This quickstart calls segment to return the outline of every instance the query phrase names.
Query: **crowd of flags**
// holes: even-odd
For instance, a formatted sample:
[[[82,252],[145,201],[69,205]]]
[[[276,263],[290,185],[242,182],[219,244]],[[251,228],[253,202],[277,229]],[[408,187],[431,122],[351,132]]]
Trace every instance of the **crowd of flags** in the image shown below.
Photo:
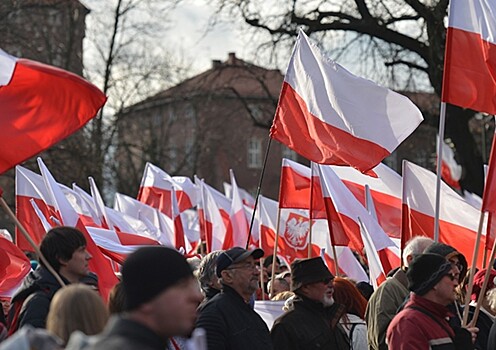
[[[233,170],[223,194],[197,177],[171,176],[162,168],[147,163],[136,199],[117,192],[113,207],[106,206],[95,181],[89,177],[89,194],[76,184],[70,188],[57,182],[39,157],[39,174],[17,164],[42,151],[81,127],[96,114],[107,98],[95,87],[81,78],[56,68],[13,57],[0,50],[0,137],[5,145],[0,151],[0,174],[16,165],[16,215],[35,244],[39,244],[47,230],[58,225],[76,226],[83,232],[91,255],[90,267],[99,277],[99,288],[105,299],[117,280],[115,273],[128,254],[141,246],[162,244],[174,247],[186,255],[194,254],[206,244],[203,253],[235,246],[260,246],[269,254],[278,254],[288,263],[297,258],[321,255],[332,271],[378,286],[391,269],[400,265],[401,251],[408,239],[416,235],[433,237],[435,222],[439,224],[439,240],[454,247],[481,267],[483,263],[482,254],[474,255],[474,246],[481,244],[483,252],[491,250],[494,241],[493,214],[496,210],[496,159],[496,152],[492,151],[482,204],[478,207],[451,188],[459,188],[460,169],[447,149],[443,158],[447,182],[438,187],[435,174],[411,162],[403,161],[402,177],[381,162],[424,120],[419,110],[408,98],[354,75],[324,55],[300,29],[284,81],[270,136],[307,158],[311,167],[286,159],[282,159],[279,197],[277,201],[260,195],[257,199],[238,186]],[[485,1],[451,0],[442,101],[489,113],[496,112],[496,5]],[[34,249],[21,233],[17,232],[16,245],[0,236],[0,264],[4,272],[0,284],[0,293],[9,293],[29,271],[29,262],[22,252]],[[437,194],[441,204],[439,216],[434,211]],[[358,258],[368,263],[367,273]]]

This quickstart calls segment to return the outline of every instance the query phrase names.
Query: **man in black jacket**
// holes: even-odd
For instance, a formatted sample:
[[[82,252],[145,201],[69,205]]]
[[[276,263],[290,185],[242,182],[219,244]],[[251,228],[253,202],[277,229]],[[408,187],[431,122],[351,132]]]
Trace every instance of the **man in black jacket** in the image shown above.
[[[40,328],[44,328],[51,301],[54,295],[61,287],[54,276],[50,273],[42,260],[35,271],[26,276],[22,286],[13,298],[9,315],[9,335],[25,325],[29,325]],[[86,239],[80,231],[72,227],[56,227],[47,232],[40,245],[40,251],[66,284],[77,283],[89,274],[88,263],[91,256],[86,249]]]
[[[229,349],[244,350],[271,350],[272,346],[268,329],[265,323],[250,305],[250,299],[258,287],[260,274],[257,260],[263,256],[264,252],[260,249],[249,251],[239,247],[235,247],[220,254],[217,260],[216,273],[220,280],[222,287],[222,291],[214,297],[201,308],[199,317],[196,326],[206,330],[209,350],[225,350]]]
[[[333,299],[333,276],[329,271],[320,257],[296,260],[291,264],[292,278],[292,289],[296,295],[292,303],[292,308],[275,321],[271,331],[274,350],[301,350],[324,349],[335,349],[344,350],[349,349],[349,340],[339,324],[339,320],[345,311],[343,306],[335,303]]]

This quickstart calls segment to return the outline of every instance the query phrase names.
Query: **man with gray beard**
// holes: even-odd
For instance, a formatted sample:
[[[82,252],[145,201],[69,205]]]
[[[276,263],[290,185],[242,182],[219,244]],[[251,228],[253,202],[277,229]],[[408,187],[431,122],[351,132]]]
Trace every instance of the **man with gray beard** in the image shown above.
[[[336,349],[349,349],[349,340],[339,324],[339,320],[345,312],[344,307],[334,302],[333,295],[334,290],[333,285],[334,276],[330,273],[323,261],[320,257],[296,260],[291,264],[292,278],[292,290],[296,295],[292,303],[292,308],[275,321],[271,331],[274,350],[289,350]]]

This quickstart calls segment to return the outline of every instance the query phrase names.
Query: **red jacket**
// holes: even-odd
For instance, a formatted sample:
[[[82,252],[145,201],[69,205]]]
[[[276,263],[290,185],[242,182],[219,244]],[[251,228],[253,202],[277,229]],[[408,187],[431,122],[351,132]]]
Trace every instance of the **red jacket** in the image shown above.
[[[416,350],[455,349],[453,342],[454,332],[447,321],[447,317],[451,315],[446,307],[442,305],[428,300],[422,297],[412,293],[404,309],[395,316],[391,322],[387,330],[387,343],[390,350]],[[430,316],[419,310],[417,308],[427,311],[432,316]]]

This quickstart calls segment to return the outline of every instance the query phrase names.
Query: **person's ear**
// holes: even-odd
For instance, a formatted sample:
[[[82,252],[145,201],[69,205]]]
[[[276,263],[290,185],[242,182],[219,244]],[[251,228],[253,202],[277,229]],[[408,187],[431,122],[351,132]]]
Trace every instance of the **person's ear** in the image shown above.
[[[225,270],[221,272],[221,277],[224,282],[229,283],[232,281],[233,277],[233,271],[231,270]]]

